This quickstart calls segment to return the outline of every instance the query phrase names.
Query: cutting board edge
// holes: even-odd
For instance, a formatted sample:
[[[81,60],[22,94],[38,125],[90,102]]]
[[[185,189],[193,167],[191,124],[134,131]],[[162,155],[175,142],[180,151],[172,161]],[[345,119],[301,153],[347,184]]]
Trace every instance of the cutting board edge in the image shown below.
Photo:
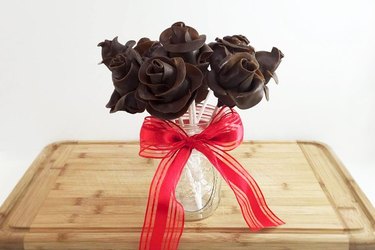
[[[365,208],[364,212],[365,212],[368,217],[371,221],[373,227],[375,227],[375,208],[356,182],[343,163],[338,157],[332,148],[328,144],[318,141],[309,141],[307,140],[297,141],[298,144],[311,144],[316,146],[323,150],[328,158],[332,160],[336,168],[339,172],[345,179],[348,186],[351,187],[352,192],[356,199],[356,200],[361,202],[361,206]]]
[[[66,143],[66,141],[62,141],[60,142],[54,142],[46,145],[27,169],[26,171],[0,207],[0,231],[2,230],[7,217],[11,210],[22,197],[25,192],[40,168],[43,164],[61,144]]]
[[[349,172],[343,163],[338,157],[332,148],[327,144],[323,142],[312,140],[296,140],[297,144],[308,144],[313,145],[321,149],[325,154],[329,158],[340,175],[345,179],[346,183],[350,189],[352,194],[357,202],[358,202],[363,212],[367,217],[372,228],[371,232],[364,233],[360,233],[350,232],[349,237],[349,241],[350,249],[360,250],[375,249],[375,208],[361,189]]]

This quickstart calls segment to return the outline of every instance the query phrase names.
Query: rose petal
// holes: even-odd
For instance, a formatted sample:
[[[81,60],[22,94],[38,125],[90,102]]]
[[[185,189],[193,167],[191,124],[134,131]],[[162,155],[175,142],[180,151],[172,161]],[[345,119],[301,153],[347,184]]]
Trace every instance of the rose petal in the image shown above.
[[[267,85],[264,85],[264,93],[267,101],[269,101],[269,89]]]
[[[262,73],[264,76],[265,80],[265,84],[267,84],[272,76],[272,75],[276,70],[281,62],[281,60],[284,56],[282,52],[276,48],[274,46],[271,51],[272,52],[262,51],[257,51],[255,55],[258,62],[260,66],[259,68]]]
[[[197,57],[197,61],[198,65],[201,64],[203,64],[209,62],[210,56],[213,54],[213,50],[206,44],[205,44],[199,49],[199,53]]]
[[[112,112],[112,110],[116,104],[117,102],[121,97],[119,93],[115,90],[114,90],[111,96],[109,101],[106,105],[106,108],[110,108],[111,110]]]
[[[118,93],[122,96],[134,90],[138,87],[139,83],[138,76],[138,71],[139,67],[132,63],[129,72],[121,79],[119,79],[113,78],[113,83],[115,88]]]
[[[235,102],[230,98],[225,90],[217,83],[216,78],[216,74],[212,71],[207,73],[207,82],[209,87],[213,90],[214,94],[218,99],[218,105],[219,107],[223,105],[225,105],[229,107],[233,107],[235,106]]]
[[[136,47],[133,49],[138,52],[142,57],[147,58],[159,56],[167,56],[167,51],[163,48],[161,43],[158,41],[152,41],[148,38],[141,38],[138,42]]]
[[[150,101],[149,103],[151,107],[155,110],[160,111],[158,112],[170,113],[178,111],[184,108],[184,106],[189,105],[188,101],[189,101],[191,96],[191,92],[189,91],[186,93],[180,98],[176,100],[164,103],[159,101]]]
[[[135,91],[134,91],[125,95],[119,99],[114,108],[113,111],[110,112],[125,111],[132,114],[144,112],[145,108],[146,105],[142,102],[135,98]]]
[[[211,70],[218,72],[220,69],[220,64],[223,60],[225,58],[233,54],[229,52],[225,46],[220,45],[216,43],[210,43],[209,46],[213,49],[213,53],[210,57],[210,62]]]
[[[215,95],[218,99],[218,107],[220,107],[224,105],[229,107],[231,108],[235,106],[236,106],[235,100],[234,102],[231,96],[227,95],[217,95],[214,93]]]
[[[201,86],[197,89],[197,91],[196,100],[195,98],[196,103],[199,103],[205,100],[207,96],[209,91],[208,88],[207,80],[204,78],[203,78]]]
[[[151,93],[145,85],[141,84],[140,84],[137,89],[137,96],[142,100],[148,101],[151,100],[159,100],[161,99],[157,97],[152,93]]]
[[[131,67],[131,63],[132,64],[128,58],[124,55],[120,54],[113,58],[112,59],[110,63],[108,68],[112,73],[112,79],[117,79],[119,80],[126,76],[126,75]]]
[[[202,47],[205,42],[206,38],[206,36],[204,35],[200,35],[199,39],[186,43],[175,44],[171,44],[163,43],[164,48],[169,52],[180,53],[185,53],[191,51],[197,50],[201,47]]]
[[[141,66],[138,75],[140,82],[148,87],[152,90],[152,93],[156,94],[161,92],[165,92],[168,88],[166,84],[162,82],[163,76],[162,77],[163,69],[162,64],[159,68],[155,68],[156,64],[153,63],[154,60],[159,60],[163,62],[170,62],[170,59],[162,57],[154,57],[156,58],[151,58],[145,61]],[[151,79],[150,75],[154,74],[152,79]],[[156,74],[154,73],[157,72]]]
[[[234,35],[232,36],[226,36],[222,39],[216,38],[217,43],[224,45],[231,53],[243,52],[247,52],[253,54],[255,53],[255,51],[253,47],[249,45],[249,41],[245,36],[241,35]]]
[[[255,73],[253,74],[249,74],[247,78],[238,84],[237,88],[235,89],[240,92],[244,91],[244,92],[248,90],[251,86],[254,78]]]
[[[189,78],[191,86],[190,85],[190,89],[192,92],[198,89],[202,84],[203,79],[203,75],[201,71],[195,66],[191,64],[186,63],[185,65],[186,67],[186,77]]]
[[[174,80],[174,82],[172,86],[168,86],[169,88],[168,90],[161,92],[157,93],[156,96],[159,97],[176,96],[173,99],[181,98],[182,94],[188,89],[189,89],[189,82],[185,81],[184,82],[186,75],[186,66],[182,58],[172,58],[171,61],[175,67],[175,70],[176,76],[172,76],[170,73],[167,77],[170,79]],[[164,82],[166,79],[164,77],[163,77]]]
[[[147,37],[143,37],[138,41],[136,46],[134,48],[141,56],[145,56],[143,55],[146,54],[151,47],[156,41],[152,41],[148,38]]]
[[[197,96],[193,95],[191,97],[183,108],[170,113],[163,112],[153,109],[154,108],[150,105],[147,106],[146,109],[150,114],[157,117],[161,119],[170,120],[172,120],[182,116],[182,115],[186,113],[190,105],[195,98]]]
[[[242,46],[246,46],[250,43],[246,36],[240,35],[234,35],[232,36],[227,36],[223,37],[223,40],[228,42],[232,45]]]
[[[199,51],[200,50],[194,50],[189,52],[183,53],[174,53],[170,52],[169,51],[168,56],[172,58],[175,57],[181,57],[184,61],[184,62],[193,64],[197,64],[197,58]]]
[[[222,61],[219,73],[219,83],[223,88],[227,89],[231,89],[239,87],[242,82],[249,78],[252,78],[259,66],[254,56],[248,53],[244,52],[240,52],[229,56]]]
[[[260,71],[258,70],[256,70],[254,74],[248,76],[250,77],[246,79],[237,87],[237,90],[240,92],[245,92],[250,91],[253,87],[253,82],[258,80],[264,83],[264,78]]]
[[[238,92],[235,90],[228,90],[227,93],[236,104],[237,107],[241,109],[248,109],[254,106],[260,102],[262,100],[263,96],[263,89],[264,83],[260,80],[255,80],[257,81],[253,81],[252,88],[250,91],[246,92]]]
[[[209,71],[207,75],[207,81],[208,85],[213,91],[219,95],[226,95],[226,91],[217,83],[216,79],[216,75],[214,71]]]

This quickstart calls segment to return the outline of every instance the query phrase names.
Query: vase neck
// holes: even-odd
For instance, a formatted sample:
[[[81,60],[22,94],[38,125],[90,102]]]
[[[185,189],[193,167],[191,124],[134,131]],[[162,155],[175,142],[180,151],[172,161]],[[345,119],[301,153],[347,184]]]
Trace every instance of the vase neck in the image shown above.
[[[190,136],[201,133],[208,125],[208,123],[200,123],[198,124],[186,124],[183,126],[182,127],[185,132]]]

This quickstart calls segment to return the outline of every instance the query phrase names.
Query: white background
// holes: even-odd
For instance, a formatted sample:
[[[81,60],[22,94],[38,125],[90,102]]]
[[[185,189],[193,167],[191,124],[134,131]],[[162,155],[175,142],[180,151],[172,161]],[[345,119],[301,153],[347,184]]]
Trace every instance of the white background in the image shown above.
[[[121,42],[146,36],[156,40],[162,31],[176,21],[183,21],[207,36],[208,42],[225,35],[240,34],[246,35],[257,50],[270,50],[274,45],[283,51],[285,58],[277,71],[280,81],[280,86],[270,83],[270,102],[263,101],[255,108],[241,112],[245,127],[246,139],[278,140],[293,139],[322,141],[330,145],[349,170],[373,203],[375,202],[374,174],[375,150],[375,1],[248,1],[191,1],[91,1],[1,1],[0,16],[0,204],[4,201],[25,171],[44,146],[54,141],[74,139],[117,140],[137,139],[143,116],[123,113],[110,114],[104,106],[109,99],[112,89],[111,77],[105,66],[96,64],[100,61],[100,48],[96,47],[98,42],[118,36]]]

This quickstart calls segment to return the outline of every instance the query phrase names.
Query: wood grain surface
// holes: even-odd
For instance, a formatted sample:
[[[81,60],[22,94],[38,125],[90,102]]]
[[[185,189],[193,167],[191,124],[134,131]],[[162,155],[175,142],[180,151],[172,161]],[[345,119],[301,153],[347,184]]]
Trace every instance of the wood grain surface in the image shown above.
[[[44,149],[25,174],[0,209],[0,249],[65,249],[137,249],[146,206],[149,185],[159,161],[138,157],[139,142],[127,142],[67,141],[49,145]],[[242,217],[240,208],[230,188],[223,181],[220,205],[212,217],[196,222],[186,222],[179,249],[320,249],[354,249],[358,250],[375,249],[375,210],[358,186],[339,161],[325,145],[316,142],[294,141],[266,141],[245,142],[231,153],[251,174],[257,181],[263,192],[270,207],[286,224],[276,228],[267,229],[254,233],[250,232]]]

